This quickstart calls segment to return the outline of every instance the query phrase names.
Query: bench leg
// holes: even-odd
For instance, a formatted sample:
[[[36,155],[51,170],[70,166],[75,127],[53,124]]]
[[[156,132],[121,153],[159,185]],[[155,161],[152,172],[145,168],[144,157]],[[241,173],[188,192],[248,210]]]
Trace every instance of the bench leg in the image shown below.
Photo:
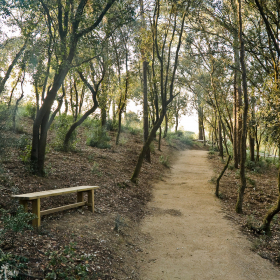
[[[92,212],[94,212],[94,190],[89,190],[88,192],[87,190],[88,196],[88,209]]]
[[[78,192],[77,195],[77,202],[83,202],[84,201],[84,197],[83,192]]]
[[[32,213],[36,215],[38,217],[34,219],[32,221],[32,226],[35,228],[39,228],[41,224],[40,209],[40,198],[33,200],[32,201]]]
[[[19,201],[20,205],[24,206],[23,207],[25,212],[28,212],[28,201],[26,200],[21,200]]]
[[[84,192],[78,192],[77,195],[77,202],[83,202],[84,200]],[[77,208],[82,208],[82,206],[81,206]]]

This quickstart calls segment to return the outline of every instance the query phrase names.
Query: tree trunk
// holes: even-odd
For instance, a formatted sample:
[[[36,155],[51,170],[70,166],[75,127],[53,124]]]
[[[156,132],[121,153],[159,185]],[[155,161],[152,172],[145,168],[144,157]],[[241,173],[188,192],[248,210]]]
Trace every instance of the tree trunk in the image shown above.
[[[116,145],[120,144],[119,143],[119,139],[121,130],[121,124],[122,112],[123,111],[119,110],[118,119],[118,130],[116,138]]]
[[[228,154],[228,158],[227,162],[218,178],[217,177],[216,184],[216,188],[215,193],[216,197],[219,197],[219,183],[223,175],[227,169],[230,161],[231,160],[231,156],[229,155]]]
[[[101,127],[105,127],[106,124],[107,114],[106,108],[102,107],[101,110]]]
[[[247,124],[248,103],[247,86],[246,68],[245,63],[245,51],[243,37],[242,32],[242,23],[241,4],[241,0],[238,0],[238,7],[239,29],[240,51],[240,58],[242,73],[243,96],[244,98],[243,119],[242,126],[241,145],[240,149],[241,153],[240,164],[240,173],[241,185],[239,189],[237,201],[236,206],[236,212],[238,213],[242,213],[242,210],[244,194],[246,186],[245,166],[246,158],[246,146]]]
[[[16,129],[16,116],[18,108],[19,103],[22,99],[24,96],[23,86],[25,74],[24,74],[21,84],[21,88],[22,92],[21,96],[17,99],[14,110],[12,119],[13,121],[13,130],[15,133]]]
[[[269,233],[270,229],[270,224],[274,216],[278,213],[279,213],[280,209],[280,169],[278,172],[278,197],[276,205],[270,208],[266,214],[263,220],[262,226],[260,227],[260,231],[264,231],[266,234]]]
[[[147,72],[148,62],[144,60],[143,63],[143,121],[144,139],[144,144],[147,140],[149,135],[149,115],[148,106],[147,87]],[[151,162],[150,149],[148,146],[145,157],[148,162]]]
[[[9,66],[7,71],[3,79],[0,80],[0,97],[3,91],[4,91],[5,85],[10,76],[13,69],[20,57],[24,51],[26,47],[29,40],[27,37],[24,44],[16,55],[15,57]]]
[[[81,125],[88,116],[95,112],[95,111],[98,107],[98,102],[97,104],[93,104],[95,105],[89,110],[77,121],[73,123],[67,132],[64,141],[64,147],[65,151],[68,151],[69,146],[69,142],[72,134],[77,127]]]
[[[144,145],[139,155],[137,163],[133,174],[131,178],[131,180],[133,183],[137,183],[137,179],[139,175],[142,165],[144,158],[149,147],[151,143],[154,138],[154,134],[155,135],[163,120],[165,114],[162,113],[157,121],[153,127],[149,135],[147,140]]]
[[[220,155],[222,159],[224,157],[223,148],[223,144],[222,129],[222,124],[220,119],[219,122],[219,157]]]
[[[163,138],[166,138],[168,130],[168,121],[167,114],[165,114],[165,126]]]
[[[158,150],[161,151],[161,137],[162,133],[161,124],[159,128],[159,133],[158,146]]]
[[[178,129],[178,123],[179,115],[177,112],[175,115],[176,122],[175,120],[175,133],[177,133]]]
[[[199,132],[199,138],[197,139],[202,140],[203,140],[203,108],[199,106],[198,109],[198,116]]]
[[[253,135],[250,133],[249,138],[250,154],[250,159],[251,161],[255,161],[255,138],[251,136]]]
[[[237,75],[236,72],[237,72],[235,69],[234,80],[234,103],[233,107],[234,109],[233,116],[234,114],[234,119],[233,138],[233,151],[234,167],[237,168],[238,168],[239,163],[238,142],[238,103],[238,96],[236,76]]]

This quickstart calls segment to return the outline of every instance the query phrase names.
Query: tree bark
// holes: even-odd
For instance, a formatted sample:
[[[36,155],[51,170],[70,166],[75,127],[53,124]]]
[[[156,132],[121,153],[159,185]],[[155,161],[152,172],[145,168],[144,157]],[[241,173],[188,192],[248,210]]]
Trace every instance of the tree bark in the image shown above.
[[[266,214],[263,220],[263,222],[260,228],[260,231],[264,231],[266,234],[270,232],[270,225],[273,218],[278,212],[279,214],[280,208],[280,170],[278,170],[278,198],[276,203],[275,206],[271,207]]]
[[[201,140],[203,140],[203,108],[199,106],[201,105],[199,103],[198,112],[198,119],[199,131],[199,135],[198,139]]]
[[[222,122],[223,121],[219,120],[219,157],[220,155],[222,159],[224,156],[223,148],[223,144],[222,129]]]
[[[166,113],[165,115],[165,125],[163,138],[166,138],[167,137],[168,127],[168,118]]]
[[[215,193],[216,197],[219,197],[219,186],[220,186],[219,184],[221,179],[223,175],[227,169],[230,161],[231,160],[231,156],[229,155],[228,154],[228,158],[227,162],[218,178],[217,177],[216,184],[216,188]]]
[[[241,4],[241,0],[238,0],[238,7],[239,29],[240,51],[240,58],[242,73],[243,99],[244,97],[243,117],[242,128],[241,143],[240,152],[241,150],[240,167],[240,175],[241,185],[239,189],[237,201],[236,206],[236,212],[238,213],[242,213],[242,209],[245,189],[246,187],[245,164],[246,160],[246,145],[247,125],[248,103],[247,85],[247,81],[245,61],[245,51],[243,37],[242,33],[243,31],[242,23]]]
[[[137,183],[137,179],[139,175],[143,162],[144,158],[149,147],[151,143],[154,138],[154,134],[155,135],[163,120],[165,114],[161,113],[160,117],[152,128],[147,140],[144,145],[139,155],[136,167],[135,168],[134,172],[131,178],[131,180],[133,183]]]

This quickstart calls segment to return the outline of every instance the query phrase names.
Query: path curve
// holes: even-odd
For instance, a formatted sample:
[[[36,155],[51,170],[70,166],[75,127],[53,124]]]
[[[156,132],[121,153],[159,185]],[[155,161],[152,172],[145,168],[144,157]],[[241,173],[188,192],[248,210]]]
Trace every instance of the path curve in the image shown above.
[[[148,241],[144,244],[143,252],[140,257],[140,280],[171,280],[175,279],[192,280],[241,280],[246,279],[259,280],[280,280],[280,272],[269,262],[250,250],[251,243],[240,232],[234,224],[224,218],[220,203],[213,194],[213,188],[208,181],[214,175],[207,157],[207,152],[199,150],[187,150],[181,152],[169,175],[164,180],[157,183],[154,188],[154,198],[148,205],[151,214],[145,217],[141,225],[141,231],[148,237]]]

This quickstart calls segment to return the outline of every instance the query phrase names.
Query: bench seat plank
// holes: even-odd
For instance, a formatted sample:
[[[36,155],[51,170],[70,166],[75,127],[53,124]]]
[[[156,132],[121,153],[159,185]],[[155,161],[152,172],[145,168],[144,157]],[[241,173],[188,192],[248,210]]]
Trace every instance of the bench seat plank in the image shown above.
[[[50,190],[38,192],[29,193],[25,194],[16,195],[12,195],[12,197],[17,198],[21,200],[32,200],[45,197],[61,195],[71,193],[78,192],[87,191],[99,188],[98,186],[78,186],[74,187],[71,187],[67,188]]]

